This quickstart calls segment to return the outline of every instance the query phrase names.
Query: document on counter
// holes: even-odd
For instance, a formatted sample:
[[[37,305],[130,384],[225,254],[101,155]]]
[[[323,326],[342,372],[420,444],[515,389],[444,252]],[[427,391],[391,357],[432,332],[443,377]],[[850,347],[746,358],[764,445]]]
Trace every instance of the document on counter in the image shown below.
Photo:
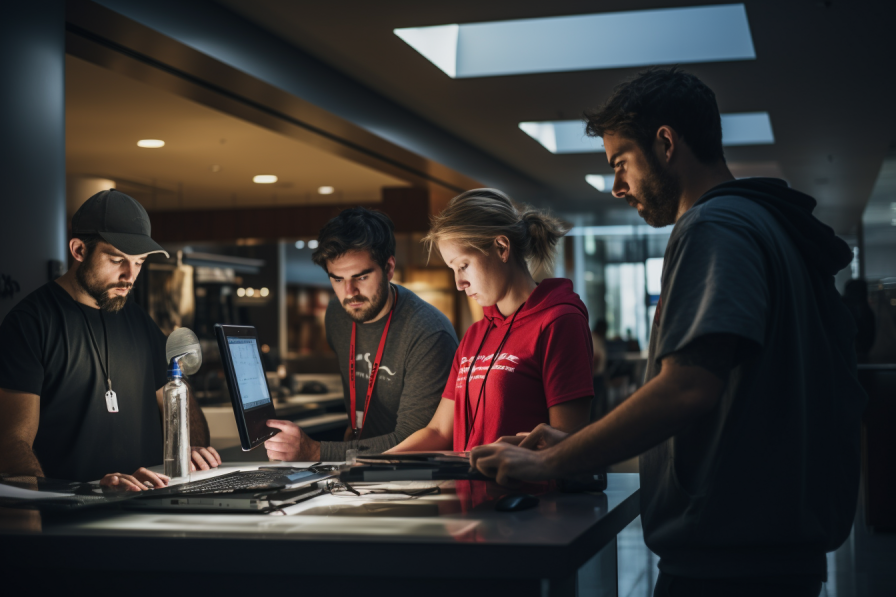
[[[26,489],[0,483],[0,499],[37,500],[44,499],[75,498],[72,494],[41,491]]]

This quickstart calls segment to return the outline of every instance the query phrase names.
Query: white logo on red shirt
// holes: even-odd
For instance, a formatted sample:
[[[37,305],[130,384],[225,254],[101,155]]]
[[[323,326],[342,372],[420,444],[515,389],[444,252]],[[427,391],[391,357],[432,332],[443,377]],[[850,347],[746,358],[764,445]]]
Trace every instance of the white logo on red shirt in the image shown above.
[[[494,357],[494,361],[491,367],[492,371],[505,371],[509,373],[514,373],[517,365],[519,364],[519,357],[515,355],[507,353],[502,353],[496,357],[494,354],[488,355],[479,355],[476,360],[470,380],[483,379]],[[457,387],[461,389],[466,381],[467,377],[473,357],[462,357],[457,379]],[[514,365],[501,364],[502,361]]]

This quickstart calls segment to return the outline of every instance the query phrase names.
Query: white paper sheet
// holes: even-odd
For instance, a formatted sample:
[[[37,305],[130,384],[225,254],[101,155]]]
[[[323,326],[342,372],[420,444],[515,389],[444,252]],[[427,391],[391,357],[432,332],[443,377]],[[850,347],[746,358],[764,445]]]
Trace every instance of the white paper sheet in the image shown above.
[[[72,494],[59,493],[40,491],[30,490],[8,485],[0,483],[0,498],[10,498],[26,500],[34,500],[56,498],[73,498]]]

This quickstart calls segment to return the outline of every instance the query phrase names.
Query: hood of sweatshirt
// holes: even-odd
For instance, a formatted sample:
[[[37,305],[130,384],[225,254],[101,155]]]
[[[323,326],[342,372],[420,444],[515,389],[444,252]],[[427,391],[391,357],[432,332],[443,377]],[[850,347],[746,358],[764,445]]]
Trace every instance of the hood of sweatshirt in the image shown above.
[[[573,290],[573,285],[571,280],[563,278],[554,278],[541,281],[524,304],[516,317],[517,322],[541,313],[546,310],[561,305],[568,306],[582,313],[587,322],[588,315],[586,307],[579,297]],[[484,307],[484,316],[493,326],[498,327],[509,324],[513,317],[513,313],[508,314],[507,317],[501,314],[496,305]]]
[[[808,265],[818,269],[824,274],[833,275],[848,265],[853,260],[853,254],[846,242],[836,236],[832,228],[826,225],[811,214],[818,203],[812,197],[789,187],[784,180],[769,178],[747,178],[728,182],[715,186],[703,195],[695,205],[699,205],[721,196],[736,196],[752,201],[761,205],[772,214],[791,238]]]

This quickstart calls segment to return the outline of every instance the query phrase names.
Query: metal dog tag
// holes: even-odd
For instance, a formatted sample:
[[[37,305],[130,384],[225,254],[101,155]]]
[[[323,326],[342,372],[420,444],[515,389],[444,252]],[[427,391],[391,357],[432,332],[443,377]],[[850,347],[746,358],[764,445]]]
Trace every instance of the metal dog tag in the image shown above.
[[[105,393],[105,398],[108,412],[113,413],[118,413],[119,409],[116,392],[110,390]]]

